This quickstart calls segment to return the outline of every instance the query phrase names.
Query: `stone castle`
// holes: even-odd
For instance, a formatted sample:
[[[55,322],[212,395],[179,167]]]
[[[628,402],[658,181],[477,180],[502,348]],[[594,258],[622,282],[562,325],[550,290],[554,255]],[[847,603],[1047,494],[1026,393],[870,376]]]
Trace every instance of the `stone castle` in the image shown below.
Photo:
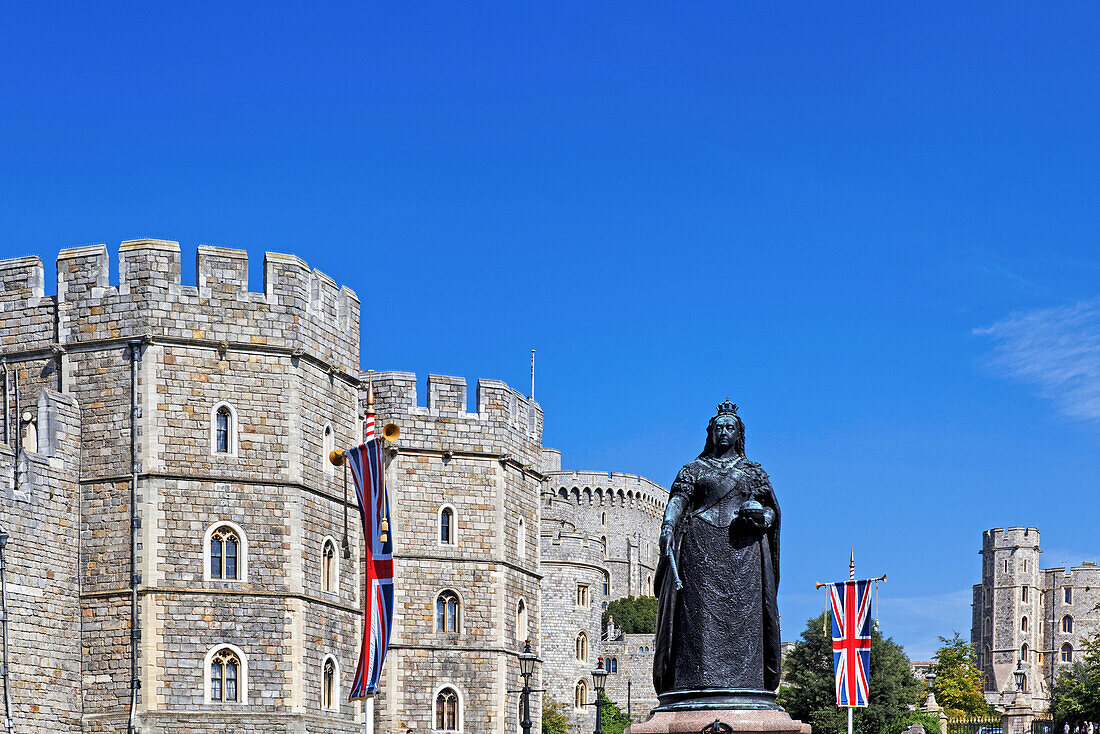
[[[112,284],[106,246],[65,249],[58,255],[56,295],[45,296],[45,269],[37,256],[0,261],[0,350],[4,405],[0,451],[0,512],[3,594],[2,622],[4,717],[7,732],[356,732],[364,730],[364,706],[345,699],[357,661],[362,622],[361,535],[344,471],[325,460],[330,450],[362,441],[367,374],[360,369],[358,296],[294,256],[266,253],[262,292],[249,292],[245,252],[202,245],[197,252],[197,285],[182,285],[179,244],[157,239],[122,243],[117,284]],[[401,439],[387,445],[385,468],[395,531],[395,602],[393,634],[373,719],[378,733],[518,731],[518,653],[528,637],[542,660],[532,684],[566,705],[575,728],[593,728],[591,673],[601,655],[612,670],[606,687],[612,700],[640,717],[656,702],[650,679],[652,635],[624,635],[600,622],[606,603],[622,596],[651,594],[666,489],[634,475],[562,471],[558,452],[543,447],[541,406],[499,381],[479,380],[473,407],[463,378],[429,375],[423,402],[411,373],[370,372],[379,420],[400,425]],[[540,700],[531,702],[537,727]]]
[[[1100,633],[1100,568],[1092,561],[1073,568],[1040,568],[1040,535],[1035,527],[1010,527],[985,530],[982,541],[982,582],[973,586],[971,641],[985,679],[986,697],[990,704],[1003,708],[1017,692],[1014,673],[1020,665],[1025,673],[1024,689],[1039,710],[1046,708],[1052,684],[1061,669],[1071,664],[1084,649],[1084,642]]]

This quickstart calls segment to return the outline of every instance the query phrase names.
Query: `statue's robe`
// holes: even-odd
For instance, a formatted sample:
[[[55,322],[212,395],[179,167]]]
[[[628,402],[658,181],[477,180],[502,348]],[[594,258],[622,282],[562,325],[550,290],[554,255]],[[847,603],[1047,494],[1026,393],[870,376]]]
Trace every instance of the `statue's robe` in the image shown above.
[[[743,458],[734,465],[734,460],[702,456],[682,468],[671,488],[671,496],[683,496],[687,502],[674,532],[670,549],[685,588],[677,591],[668,553],[660,557],[655,581],[659,600],[654,662],[654,685],[658,695],[673,691],[716,689],[747,691],[773,691],[778,688],[780,672],[779,618],[776,598],[779,579],[779,508],[768,477],[760,465]],[[740,504],[749,498],[774,511],[774,520],[766,530],[757,530],[736,517]]]

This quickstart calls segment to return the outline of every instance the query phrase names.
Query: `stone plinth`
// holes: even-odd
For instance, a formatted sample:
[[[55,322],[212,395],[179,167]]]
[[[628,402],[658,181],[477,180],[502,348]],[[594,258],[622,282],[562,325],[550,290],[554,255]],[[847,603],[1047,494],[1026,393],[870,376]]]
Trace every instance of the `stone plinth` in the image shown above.
[[[756,732],[772,734],[811,734],[811,725],[792,719],[786,712],[779,710],[708,710],[669,711],[656,711],[644,722],[632,725],[624,734],[697,734],[716,720],[728,725],[733,732]]]

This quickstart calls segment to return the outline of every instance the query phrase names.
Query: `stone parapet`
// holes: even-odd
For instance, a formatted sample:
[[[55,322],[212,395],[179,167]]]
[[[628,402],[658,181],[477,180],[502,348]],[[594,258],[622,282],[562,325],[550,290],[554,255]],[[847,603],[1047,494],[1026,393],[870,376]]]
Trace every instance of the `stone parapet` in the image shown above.
[[[186,286],[181,283],[180,248],[176,241],[144,239],[123,242],[119,250],[118,285],[112,285],[107,247],[103,244],[64,249],[57,256],[57,296],[44,296],[44,270],[39,257],[25,257],[0,261],[0,348],[26,352],[59,344],[66,347],[143,336],[154,338],[195,340],[303,351],[350,375],[358,371],[358,336],[359,302],[355,293],[291,255],[265,254],[263,292],[249,292],[245,251],[201,245],[197,253],[198,285]]]
[[[398,448],[438,452],[485,454],[511,460],[524,468],[538,472],[542,459],[542,408],[501,381],[482,379],[477,381],[476,412],[467,412],[467,389],[465,377],[428,375],[425,405],[418,404],[416,375],[408,372],[365,372],[361,374],[360,403],[365,408],[368,379],[373,382],[376,410],[381,422],[397,422],[402,432]]]

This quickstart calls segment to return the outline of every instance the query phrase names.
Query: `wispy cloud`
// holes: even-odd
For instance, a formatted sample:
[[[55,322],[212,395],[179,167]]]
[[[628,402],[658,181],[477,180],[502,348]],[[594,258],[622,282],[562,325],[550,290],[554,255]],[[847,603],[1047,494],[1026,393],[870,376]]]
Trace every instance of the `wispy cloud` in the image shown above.
[[[1100,420],[1100,299],[1071,305],[1014,313],[986,328],[976,329],[973,333],[997,340],[992,364],[1007,374],[1036,386],[1041,395],[1054,401],[1062,412],[1071,417],[1088,420]]]

